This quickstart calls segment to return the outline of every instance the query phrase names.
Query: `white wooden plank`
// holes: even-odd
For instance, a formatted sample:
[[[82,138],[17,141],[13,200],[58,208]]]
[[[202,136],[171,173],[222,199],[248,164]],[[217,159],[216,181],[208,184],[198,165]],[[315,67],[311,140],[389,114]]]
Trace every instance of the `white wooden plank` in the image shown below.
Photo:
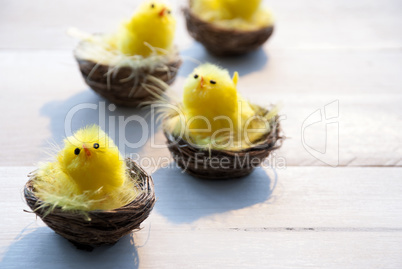
[[[400,116],[402,112],[399,105],[402,95],[387,96],[381,95],[360,95],[348,96],[340,95],[304,96],[300,95],[284,96],[278,98],[272,97],[272,102],[283,101],[284,106],[282,114],[287,118],[283,121],[283,128],[289,139],[285,141],[282,149],[278,152],[278,156],[285,158],[288,165],[319,165],[328,164],[334,166],[338,165],[345,166],[400,166],[402,162],[402,151],[401,147],[402,139],[398,132],[402,127]],[[323,118],[318,118],[319,122],[308,127],[309,120],[314,120],[317,115]],[[326,115],[330,118],[331,111],[336,118],[326,119]],[[269,99],[264,96],[259,103]],[[258,100],[258,96],[254,96],[254,100]],[[327,115],[324,110],[328,109]],[[309,150],[308,146],[314,148]]]
[[[169,230],[163,231],[142,231],[133,236],[127,236],[112,247],[103,247],[88,253],[76,249],[68,242],[45,228],[37,228],[22,236],[13,242],[6,251],[1,262],[4,269],[18,268],[86,268],[90,267],[103,268],[209,268],[213,267],[228,268],[365,268],[400,268],[402,261],[400,255],[402,248],[401,244],[402,232],[390,233],[363,232],[359,233],[341,232],[268,232],[261,233],[251,232],[197,230],[191,231],[178,229],[173,231]]]
[[[156,212],[171,222],[179,224],[192,224],[196,227],[206,224],[211,227],[220,228],[234,227],[247,229],[252,228],[299,227],[304,228],[329,227],[361,229],[378,227],[387,228],[400,228],[402,208],[402,182],[400,178],[400,168],[338,168],[316,167],[290,167],[274,171],[270,168],[258,169],[247,178],[230,181],[207,181],[193,178],[183,173],[178,169],[160,169],[153,173],[158,201]]]
[[[402,249],[401,203],[402,185],[400,178],[401,168],[351,168],[295,167],[279,170],[275,189],[273,172],[268,169],[266,175],[262,168],[243,180],[210,182],[198,180],[182,174],[176,169],[161,170],[154,173],[158,200],[155,209],[140,231],[124,238],[116,246],[97,249],[92,254],[76,250],[70,243],[55,234],[39,220],[35,221],[34,215],[21,211],[28,208],[21,198],[21,190],[27,174],[34,167],[1,167],[0,171],[2,186],[0,194],[3,198],[0,202],[0,213],[4,218],[0,224],[0,257],[2,268],[23,268],[29,266],[33,268],[78,268],[97,267],[101,268],[152,267],[177,268],[221,266],[225,267],[324,268],[400,268],[402,264],[400,253]],[[270,195],[269,188],[273,189]]]
[[[209,54],[198,44],[190,48],[182,50],[181,53],[185,59],[180,75],[186,76],[197,64],[187,60],[193,58],[203,62],[210,62],[218,64],[230,70],[231,73],[238,71],[240,75],[239,86],[246,94],[250,92],[268,95],[274,93],[316,93],[320,94],[355,93],[400,93],[400,88],[402,68],[402,53],[398,50],[311,50],[269,49],[261,50],[243,57],[223,59],[214,57]]]
[[[116,30],[120,22],[130,17],[135,9],[142,1],[135,1],[121,0],[113,2],[92,0],[83,2],[75,0],[69,1],[60,1],[57,3],[48,3],[42,0],[38,0],[34,2],[22,0],[16,1],[11,1],[5,0],[0,21],[0,48],[37,49],[72,49],[77,42],[67,34],[67,30],[72,27],[91,33],[95,33],[103,32],[108,33]],[[185,30],[184,25],[184,19],[179,8],[180,0],[172,0],[171,2],[178,20],[178,28],[176,36],[177,40],[183,41],[188,44],[193,42]]]
[[[277,23],[275,33],[267,47],[274,48],[401,48],[402,38],[398,31],[402,26],[402,20],[400,16],[401,4],[399,0],[371,1],[326,1],[318,3],[312,0],[283,2],[266,0],[265,4],[273,10]],[[60,1],[52,3],[42,0],[31,1],[27,0],[14,1],[10,0],[3,0],[0,21],[0,48],[65,48],[69,49],[73,48],[74,41],[66,35],[66,28],[73,26],[92,32],[112,31],[122,19],[129,16],[139,1],[132,1],[122,0],[113,2],[92,0],[83,2],[78,0]],[[178,7],[183,6],[185,2],[177,0],[171,0],[175,7],[179,21],[177,32],[178,43],[184,48],[190,46],[193,42],[187,34],[183,21],[183,17]]]
[[[170,162],[167,148],[156,148],[150,143],[165,144],[162,131],[149,131],[147,144],[134,148],[122,148],[127,153],[139,153],[142,157],[141,162],[154,177],[158,201],[153,212],[140,231],[124,238],[113,247],[104,247],[89,253],[79,251],[48,228],[32,214],[26,213],[22,190],[28,174],[34,167],[19,167],[45,160],[43,150],[49,140],[59,145],[65,133],[64,119],[72,107],[84,103],[100,105],[103,100],[88,90],[81,78],[72,55],[76,41],[66,34],[67,27],[74,26],[89,32],[112,31],[121,19],[130,15],[138,1],[54,1],[2,0],[0,12],[0,149],[0,166],[11,165],[17,167],[0,167],[0,217],[0,268],[187,268],[191,267],[310,268],[402,268],[402,193],[401,168],[367,167],[328,168],[314,165],[335,165],[339,155],[339,166],[402,166],[402,139],[398,132],[402,127],[401,95],[400,91],[402,66],[402,37],[398,31],[402,27],[401,2],[397,0],[341,1],[265,1],[273,10],[277,21],[275,33],[263,50],[238,59],[218,59],[211,56],[189,37],[180,13],[176,39],[185,61],[173,90],[180,95],[184,78],[194,66],[189,59],[214,62],[241,74],[240,91],[252,101],[262,104],[283,102],[283,127],[289,138],[271,160],[276,169],[260,168],[247,178],[230,181],[204,181],[182,174],[178,168],[160,168]],[[72,120],[73,129],[100,121],[99,109],[80,111]],[[118,135],[125,133],[131,142],[139,141],[142,129],[138,124],[131,124],[121,131],[117,127],[111,135],[119,143]],[[134,114],[144,117],[147,111],[118,108],[114,111],[106,111],[106,124],[121,115],[125,119]],[[329,119],[310,126],[303,125],[317,109]],[[339,151],[330,146],[339,140]],[[173,0],[175,6],[183,5],[181,1]]]
[[[318,3],[314,0],[302,2],[295,0],[290,2],[274,1],[267,1],[267,5],[270,5],[275,12],[277,21],[277,30],[270,46],[274,48],[325,48],[329,49],[334,48],[400,48],[402,37],[392,36],[397,33],[397,29],[392,27],[401,27],[402,20],[398,14],[401,9],[401,2],[397,0],[383,1],[372,0],[366,1],[349,1],[345,0],[337,1],[322,1]]]
[[[311,228],[321,230],[327,229],[356,231],[383,231],[389,229],[402,229],[402,182],[400,178],[401,168],[340,168],[316,167],[290,167],[273,171],[269,168],[258,169],[248,177],[229,181],[207,181],[194,178],[182,173],[179,168],[168,168],[156,170],[152,167],[143,167],[153,174],[158,201],[151,219],[155,229],[173,229],[177,226],[184,229],[201,229],[208,228],[221,229],[236,228],[253,231],[260,228],[274,229],[279,228]],[[2,223],[9,232],[17,232],[34,220],[34,216],[21,210],[28,209],[22,197],[23,186],[27,180],[26,174],[36,168],[30,167],[8,167],[0,169],[3,186],[2,190],[1,213],[8,220]]]
[[[182,51],[184,63],[180,70],[178,80],[172,87],[180,93],[184,80],[198,64],[192,62],[191,58],[196,59],[201,63],[210,62],[220,65],[231,72],[238,71],[240,75],[239,87],[246,97],[249,93],[269,94],[345,94],[400,93],[400,88],[402,68],[402,51],[383,51],[379,50],[371,51],[333,51],[275,50],[268,52],[261,51],[244,57],[228,59],[220,59],[209,56],[198,45],[195,49]],[[67,93],[77,93],[86,87],[82,79],[71,51],[23,50],[2,50],[0,54],[0,75],[3,89],[2,96],[17,94],[29,94],[35,86],[35,96],[67,97]]]
[[[339,123],[339,165],[392,166],[401,164],[401,139],[397,130],[402,128],[401,113],[401,96],[398,91],[402,78],[395,73],[402,71],[402,61],[394,61],[402,56],[401,52],[384,52],[370,53],[364,52],[344,53],[302,52],[291,55],[279,53],[271,55],[275,65],[270,63],[260,71],[251,71],[245,67],[240,68],[242,75],[239,85],[241,93],[252,101],[263,105],[280,102],[283,104],[282,114],[287,118],[282,122],[285,133],[289,138],[278,155],[286,159],[286,165],[325,165],[305,149],[301,136],[303,124],[312,113],[334,101],[339,100],[339,119],[331,120]],[[0,74],[3,90],[0,94],[0,106],[5,113],[0,113],[0,121],[2,125],[0,144],[0,165],[31,165],[44,159],[43,148],[48,146],[47,141],[53,141],[60,144],[65,134],[64,121],[69,111],[76,105],[87,103],[98,105],[102,100],[86,87],[70,52],[50,51],[3,51],[0,55]],[[325,122],[306,128],[305,141],[321,151],[325,141]],[[99,122],[99,110],[85,109],[75,115],[72,121],[73,129]],[[149,142],[137,148],[126,148],[126,153],[141,152],[143,156],[168,157],[169,153],[166,148],[154,149]],[[123,131],[128,135],[127,139],[132,142],[140,142],[142,127],[138,124],[131,123],[121,132],[117,129],[112,137],[117,139]],[[122,116],[126,119],[135,113],[144,116],[146,112],[130,109],[119,108],[112,112],[106,109],[106,122],[115,119],[118,127],[118,117]],[[185,66],[173,88],[177,95],[181,94],[184,78],[193,66]],[[353,61],[353,66],[359,67],[351,76],[343,71],[342,61],[334,60],[337,56],[342,59]],[[160,130],[154,135],[149,132],[148,137],[154,139],[156,144],[163,145],[165,140]],[[310,71],[314,74],[308,80],[304,65],[307,61],[311,62]],[[338,150],[327,153],[332,161],[338,156]],[[374,60],[371,68],[366,61],[371,55]],[[233,61],[224,61],[226,67],[232,67]],[[391,66],[389,74],[385,71],[384,66]],[[329,59],[325,65],[319,62],[324,59]],[[330,58],[335,65],[332,69]],[[293,75],[296,79],[286,79]],[[337,73],[342,74],[338,80]],[[275,73],[275,76],[265,75]],[[330,142],[337,137],[331,137]]]

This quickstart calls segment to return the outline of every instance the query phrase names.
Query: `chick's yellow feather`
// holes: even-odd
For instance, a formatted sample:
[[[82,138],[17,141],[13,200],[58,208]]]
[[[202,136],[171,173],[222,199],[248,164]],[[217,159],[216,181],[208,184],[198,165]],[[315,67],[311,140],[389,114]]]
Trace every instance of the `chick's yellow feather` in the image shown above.
[[[142,3],[134,13],[130,20],[122,24],[115,35],[109,41],[112,46],[114,46],[123,53],[127,55],[141,55],[145,57],[150,55],[152,52],[150,46],[156,49],[160,49],[159,52],[161,53],[171,48],[173,41],[176,25],[176,21],[171,13],[171,9],[165,2],[154,0],[156,1],[146,1]]]
[[[43,164],[38,170],[34,185],[39,197],[44,201],[51,204],[60,206],[67,209],[91,210],[96,209],[110,209],[122,206],[133,200],[137,193],[134,187],[134,183],[130,180],[126,171],[126,164],[118,149],[114,143],[98,125],[92,125],[79,130],[74,135],[69,137],[64,140],[64,147],[57,155],[55,161]]]

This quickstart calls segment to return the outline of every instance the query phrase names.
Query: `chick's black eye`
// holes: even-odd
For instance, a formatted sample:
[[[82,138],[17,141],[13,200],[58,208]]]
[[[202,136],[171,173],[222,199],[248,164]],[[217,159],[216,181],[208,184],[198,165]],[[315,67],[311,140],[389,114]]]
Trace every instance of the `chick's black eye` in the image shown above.
[[[98,143],[94,143],[93,146],[96,150],[97,149],[100,147]]]
[[[210,80],[211,85],[212,84],[216,84],[216,81],[212,80]]]
[[[196,79],[199,77],[198,74],[195,74],[194,77]]]
[[[75,148],[74,153],[75,155],[79,155],[80,151],[80,149],[79,148]]]
[[[156,6],[153,4],[151,4],[151,8],[154,8]]]
[[[168,14],[171,14],[171,12],[172,11],[168,10]]]

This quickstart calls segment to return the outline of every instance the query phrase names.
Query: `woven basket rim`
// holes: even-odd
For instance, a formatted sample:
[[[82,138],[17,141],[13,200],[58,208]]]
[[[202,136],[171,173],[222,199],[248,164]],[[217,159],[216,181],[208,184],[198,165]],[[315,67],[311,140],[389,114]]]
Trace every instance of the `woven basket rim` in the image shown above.
[[[132,171],[134,167],[139,173],[146,175],[146,188],[132,201],[125,205],[115,209],[105,210],[91,210],[87,211],[79,210],[63,210],[61,207],[57,206],[53,208],[51,214],[75,214],[75,212],[84,212],[90,216],[90,215],[94,214],[98,216],[101,214],[104,215],[108,215],[112,214],[119,213],[135,205],[146,198],[146,200],[150,200],[155,199],[154,185],[152,177],[147,173],[134,161],[129,158],[126,158],[126,163],[130,162],[134,165],[132,167],[128,167]],[[51,206],[46,203],[36,196],[35,191],[33,185],[33,181],[36,176],[36,169],[28,175],[30,179],[26,183],[24,187],[24,194],[25,198],[29,197],[32,199],[36,200],[35,209],[43,205],[45,205],[41,208],[45,209]],[[130,176],[133,181],[134,178]]]
[[[164,130],[164,134],[167,139],[169,143],[181,145],[181,147],[186,146],[196,150],[199,152],[210,153],[210,155],[217,155],[217,154],[221,155],[232,156],[238,154],[246,154],[255,151],[274,150],[281,146],[270,146],[268,139],[272,131],[268,132],[261,137],[262,142],[254,146],[242,149],[236,150],[214,149],[209,150],[194,144],[187,141],[181,137],[177,137],[170,133]],[[278,140],[285,138],[281,136],[276,138]]]
[[[284,138],[281,127],[278,114],[270,122],[271,127],[269,131],[256,141],[257,145],[243,149],[237,150],[213,149],[209,150],[190,143],[181,137],[177,137],[166,131],[166,124],[164,127],[164,133],[166,137],[169,151],[177,164],[181,168],[187,173],[193,176],[204,179],[230,179],[242,177],[249,175],[255,167],[260,166],[264,159],[268,157],[271,152],[281,147]],[[165,124],[168,118],[165,118]]]
[[[112,65],[100,63],[99,63],[95,61],[81,57],[80,58],[77,54],[77,49],[87,43],[89,41],[81,40],[77,45],[74,50],[74,54],[73,52],[74,57],[78,63],[82,62],[86,62],[96,64],[99,68],[102,67],[111,67],[115,65]],[[161,56],[161,59],[168,58],[169,58],[169,61],[164,62],[164,64],[169,65],[177,64],[178,63],[182,61],[180,57],[179,49],[175,44],[171,53],[172,54],[169,54],[165,55],[165,57]],[[124,65],[119,68],[120,69],[132,69],[131,66]],[[143,69],[145,70],[149,67],[145,66],[143,66],[139,69]],[[166,57],[168,56],[170,56],[171,57]]]
[[[263,151],[268,150],[272,151],[281,147],[281,144],[285,137],[282,133],[282,129],[279,120],[279,116],[277,115],[273,118],[276,125],[274,129],[270,121],[271,127],[269,131],[261,136],[261,138],[257,140],[255,145],[247,148],[236,150],[214,149],[209,150],[188,141],[181,137],[176,136],[171,133],[167,132],[165,127],[163,127],[164,134],[167,139],[169,144],[181,145],[181,147],[185,146],[193,149],[199,152],[210,153],[210,155],[221,155],[232,156],[238,154],[246,154],[255,151]],[[270,111],[260,106],[255,105],[265,114]],[[275,141],[274,145],[270,145],[273,143],[270,139],[274,131]],[[168,117],[164,119],[163,126],[165,126],[166,121],[172,117]],[[279,145],[275,145],[278,143],[279,141]]]

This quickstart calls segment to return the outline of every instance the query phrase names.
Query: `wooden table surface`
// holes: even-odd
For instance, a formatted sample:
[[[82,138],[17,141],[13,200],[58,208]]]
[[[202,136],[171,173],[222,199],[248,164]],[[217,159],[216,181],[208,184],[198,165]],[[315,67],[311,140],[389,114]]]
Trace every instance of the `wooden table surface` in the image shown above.
[[[211,56],[187,34],[179,8],[185,1],[174,1],[178,23],[176,39],[184,62],[173,88],[177,95],[181,94],[184,79],[196,65],[193,59],[218,63],[232,72],[238,70],[240,74],[239,89],[243,96],[258,104],[282,103],[283,127],[288,138],[281,149],[260,168],[247,177],[230,181],[205,181],[183,174],[170,160],[160,128],[144,128],[137,122],[111,127],[110,120],[127,120],[133,115],[141,115],[149,125],[154,121],[148,110],[121,108],[109,111],[109,104],[92,92],[83,81],[72,54],[77,41],[67,35],[67,28],[74,27],[89,32],[112,31],[121,19],[130,15],[139,1],[88,1],[0,0],[0,19],[0,192],[0,268],[190,268],[231,267],[272,268],[402,268],[402,74],[402,1],[396,0],[265,1],[275,14],[276,28],[272,38],[261,50],[243,57],[232,59],[221,59]],[[142,230],[125,237],[112,247],[102,247],[90,252],[80,251],[57,235],[32,214],[22,211],[27,209],[22,192],[28,174],[41,161],[45,161],[49,143],[61,144],[66,133],[65,122],[77,105],[96,105],[96,109],[81,110],[72,117],[70,127],[74,130],[85,125],[105,120],[108,131],[118,144],[124,145],[124,135],[132,144],[144,138],[147,142],[135,147],[121,147],[124,154],[134,156],[153,176],[158,200],[152,214],[142,225]]]

